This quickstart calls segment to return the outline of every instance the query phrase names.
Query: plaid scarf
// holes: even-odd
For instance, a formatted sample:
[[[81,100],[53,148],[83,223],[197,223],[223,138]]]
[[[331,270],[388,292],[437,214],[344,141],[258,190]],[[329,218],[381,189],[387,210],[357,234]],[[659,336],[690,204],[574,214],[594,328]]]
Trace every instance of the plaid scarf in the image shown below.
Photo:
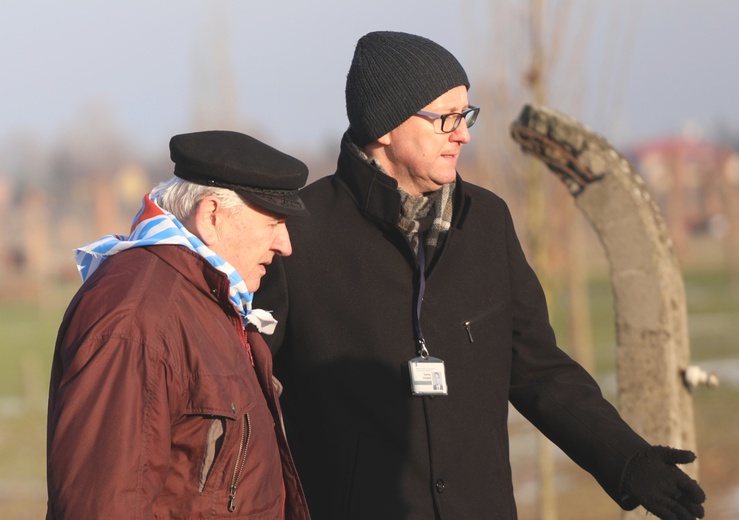
[[[132,223],[130,236],[126,237],[119,235],[108,235],[75,251],[75,258],[79,272],[83,282],[109,257],[122,251],[136,247],[159,245],[180,245],[200,255],[214,267],[228,276],[229,282],[229,299],[242,318],[244,326],[251,322],[261,333],[273,334],[277,322],[268,311],[252,308],[253,293],[249,292],[244,281],[236,269],[210,249],[198,238],[189,231],[170,213],[165,211],[148,194],[144,197],[142,206]]]
[[[451,225],[452,211],[452,197],[454,190],[455,182],[443,185],[441,189],[424,196],[412,196],[399,189],[401,196],[401,207],[398,226],[408,240],[415,253],[418,254],[419,233],[425,233],[426,258],[431,259],[437,249],[443,245],[443,241]]]
[[[424,233],[427,261],[432,258],[436,250],[442,247],[446,234],[451,226],[453,210],[453,197],[456,181],[453,181],[427,196],[413,197],[398,187],[401,198],[401,207],[398,222],[398,227],[405,236],[417,256],[418,254],[419,233]],[[353,142],[349,140],[349,146],[365,163],[378,169],[386,175],[388,175],[377,160],[369,157],[362,149]]]

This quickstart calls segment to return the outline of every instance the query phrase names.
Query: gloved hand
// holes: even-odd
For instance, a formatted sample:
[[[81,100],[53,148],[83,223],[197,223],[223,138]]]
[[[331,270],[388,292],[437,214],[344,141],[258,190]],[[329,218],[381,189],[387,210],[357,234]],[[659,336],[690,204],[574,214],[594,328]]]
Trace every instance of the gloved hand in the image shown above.
[[[692,479],[675,465],[694,462],[696,455],[690,451],[661,446],[650,446],[636,454],[627,465],[622,483],[622,491],[634,498],[648,511],[663,520],[693,520],[704,517],[704,510],[702,504],[705,500],[705,493],[696,481]]]

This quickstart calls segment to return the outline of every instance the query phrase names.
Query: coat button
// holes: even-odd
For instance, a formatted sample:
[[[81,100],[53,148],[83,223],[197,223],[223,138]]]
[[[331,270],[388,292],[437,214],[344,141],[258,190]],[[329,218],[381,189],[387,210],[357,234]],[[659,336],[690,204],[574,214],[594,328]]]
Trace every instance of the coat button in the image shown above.
[[[439,494],[443,493],[445,489],[445,484],[444,480],[440,479],[438,479],[435,484],[436,490]]]
[[[231,403],[231,408],[232,412],[234,412],[235,413],[237,408],[235,404],[233,403]]]

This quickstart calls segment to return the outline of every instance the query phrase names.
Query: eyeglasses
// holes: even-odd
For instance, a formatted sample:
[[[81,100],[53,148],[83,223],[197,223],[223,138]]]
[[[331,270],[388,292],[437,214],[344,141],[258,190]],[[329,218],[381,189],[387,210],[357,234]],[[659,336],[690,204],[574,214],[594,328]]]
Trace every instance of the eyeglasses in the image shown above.
[[[455,131],[458,127],[463,118],[464,119],[468,128],[473,126],[479,113],[480,108],[470,105],[468,109],[460,113],[437,114],[435,113],[422,110],[417,112],[416,115],[430,117],[441,121],[440,126],[434,124],[435,128],[443,133],[450,133]]]

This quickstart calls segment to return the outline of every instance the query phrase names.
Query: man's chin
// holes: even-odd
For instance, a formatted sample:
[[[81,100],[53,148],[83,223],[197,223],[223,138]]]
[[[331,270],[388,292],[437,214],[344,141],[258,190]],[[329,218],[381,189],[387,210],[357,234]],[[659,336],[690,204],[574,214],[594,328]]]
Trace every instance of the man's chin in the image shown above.
[[[254,279],[244,279],[244,282],[246,286],[249,293],[253,293],[257,291],[259,288],[261,284],[261,277]]]

